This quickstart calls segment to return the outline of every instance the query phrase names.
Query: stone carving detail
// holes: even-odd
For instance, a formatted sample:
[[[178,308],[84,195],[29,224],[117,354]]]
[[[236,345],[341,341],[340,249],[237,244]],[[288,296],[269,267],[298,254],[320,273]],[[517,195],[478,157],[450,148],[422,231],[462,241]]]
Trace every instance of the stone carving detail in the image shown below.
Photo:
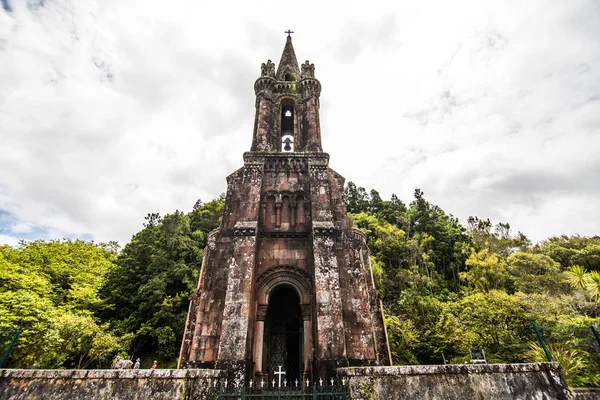
[[[308,62],[310,61],[306,60],[304,64],[301,65],[301,77],[304,78],[314,78],[314,71],[315,69],[314,64]]]
[[[335,229],[335,228],[332,222],[328,221],[313,221],[313,231],[315,235],[329,235],[334,233]]]
[[[264,304],[260,304],[257,308],[257,320],[262,321],[264,321],[266,318],[267,313],[268,305]]]
[[[250,179],[252,181],[257,181],[262,172],[262,167],[259,165],[246,165],[244,168],[244,180]]]
[[[283,97],[292,97],[298,94],[298,85],[296,81],[277,81],[273,86],[273,92],[280,95],[283,95]],[[281,97],[276,98],[278,101]]]
[[[300,83],[301,90],[302,94],[302,101],[309,97],[319,97],[321,92],[321,86],[318,80],[311,78],[306,78],[308,79],[303,79]]]
[[[278,172],[281,171],[306,171],[308,166],[308,162],[304,159],[300,159],[292,157],[280,157],[274,158],[266,158],[264,166],[266,171]]]
[[[311,305],[309,304],[301,304],[300,307],[303,320],[310,320],[311,318],[312,313],[311,310]]]
[[[274,77],[275,77],[275,64],[269,59],[266,63],[262,63],[261,68],[261,76]]]
[[[256,233],[257,222],[255,221],[239,221],[235,224],[234,229],[234,236],[254,236]]]
[[[309,170],[311,177],[321,180],[326,180],[328,175],[327,173],[328,169],[326,166],[316,165],[310,165]]]
[[[306,233],[307,226],[306,222],[307,220],[304,194],[302,188],[295,191],[275,191],[273,190],[265,191],[262,197],[261,222],[261,237],[265,234],[279,236],[278,233],[284,233],[283,237],[289,234],[295,237],[297,233]],[[302,234],[300,236],[306,236]]]
[[[360,244],[366,246],[366,235],[359,229],[355,227],[352,227],[351,235],[352,237],[353,238],[361,242],[360,243]]]
[[[279,281],[294,282],[299,285],[301,290],[305,293],[300,296],[304,295],[309,297],[312,290],[312,281],[307,272],[297,267],[289,265],[282,265],[280,266],[272,267],[268,269],[259,276],[256,281],[257,283],[256,290],[259,295],[262,292],[275,282]]]
[[[257,97],[255,101],[255,108],[258,108],[260,99],[264,97],[268,100],[272,101],[273,100],[272,96],[272,92],[274,87],[274,79],[269,77],[261,77],[256,80],[254,87],[255,93]]]

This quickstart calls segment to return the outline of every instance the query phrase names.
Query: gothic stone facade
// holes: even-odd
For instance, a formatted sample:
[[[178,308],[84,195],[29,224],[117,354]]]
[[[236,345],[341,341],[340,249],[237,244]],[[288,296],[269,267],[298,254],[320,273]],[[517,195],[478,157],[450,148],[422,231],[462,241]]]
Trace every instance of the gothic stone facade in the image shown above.
[[[344,178],[328,167],[329,155],[322,151],[319,115],[320,82],[314,78],[314,65],[307,62],[299,67],[289,35],[278,68],[270,60],[262,66],[261,77],[255,82],[256,114],[251,151],[244,154],[244,166],[228,177],[225,210],[221,226],[210,234],[205,252],[197,291],[192,296],[178,366],[227,369],[236,378],[272,381],[277,371],[286,371],[286,380],[328,379],[338,367],[362,365],[390,365],[390,355],[380,299],[374,287],[368,249],[364,235],[348,220],[343,194]]]

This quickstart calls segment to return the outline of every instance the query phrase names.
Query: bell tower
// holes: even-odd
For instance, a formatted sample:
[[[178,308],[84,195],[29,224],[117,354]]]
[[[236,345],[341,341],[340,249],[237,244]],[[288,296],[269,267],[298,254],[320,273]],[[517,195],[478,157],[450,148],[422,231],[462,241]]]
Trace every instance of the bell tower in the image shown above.
[[[344,178],[328,167],[329,155],[322,151],[319,112],[320,83],[315,77],[315,66],[307,61],[299,67],[289,32],[277,70],[270,60],[262,64],[261,75],[255,82],[256,110],[251,149],[244,154],[244,166],[228,176],[224,215],[220,227],[210,233],[204,255],[197,291],[192,295],[179,360],[179,367],[226,369],[233,379],[272,380],[281,366],[288,382],[331,378],[339,366],[390,365],[391,360],[380,298],[374,287],[368,248],[364,234],[352,226],[347,214],[343,194]]]
[[[261,65],[261,77],[255,82],[256,106],[255,124],[251,151],[265,152],[303,152],[307,151],[318,152],[322,151],[321,142],[319,114],[319,99],[321,88],[319,81],[314,78],[314,65],[306,61],[299,69],[291,38],[289,35],[276,73],[274,64],[269,60]]]

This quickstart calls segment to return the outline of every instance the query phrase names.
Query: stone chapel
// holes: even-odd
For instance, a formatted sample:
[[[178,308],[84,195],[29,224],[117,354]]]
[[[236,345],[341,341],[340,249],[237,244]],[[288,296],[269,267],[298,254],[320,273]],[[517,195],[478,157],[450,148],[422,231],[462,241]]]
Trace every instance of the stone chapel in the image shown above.
[[[220,227],[210,233],[205,251],[197,290],[191,297],[178,368],[213,368],[227,370],[233,378],[270,382],[278,371],[284,371],[287,382],[330,379],[339,367],[353,366],[392,365],[380,298],[374,286],[366,238],[361,231],[353,227],[347,215],[343,192],[344,178],[328,167],[329,155],[322,150],[319,105],[321,84],[315,77],[315,66],[308,62],[298,65],[289,32],[278,67],[270,60],[262,64],[261,75],[255,82],[256,110],[251,149],[243,155],[245,165],[227,177],[225,209]]]

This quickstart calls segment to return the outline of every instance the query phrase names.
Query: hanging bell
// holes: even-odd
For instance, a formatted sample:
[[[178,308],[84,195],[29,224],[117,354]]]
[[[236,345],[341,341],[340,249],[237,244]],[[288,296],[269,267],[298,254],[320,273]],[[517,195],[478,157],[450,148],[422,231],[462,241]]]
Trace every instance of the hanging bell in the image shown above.
[[[292,140],[288,137],[283,141],[284,145],[283,150],[286,151],[290,151],[292,150],[291,143],[292,145]]]

